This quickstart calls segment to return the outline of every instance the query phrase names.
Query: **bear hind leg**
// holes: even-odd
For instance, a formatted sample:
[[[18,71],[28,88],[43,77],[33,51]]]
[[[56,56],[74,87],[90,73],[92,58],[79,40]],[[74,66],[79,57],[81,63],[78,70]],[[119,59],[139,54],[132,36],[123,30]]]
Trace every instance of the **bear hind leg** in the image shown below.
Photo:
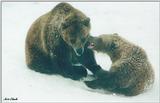
[[[39,49],[35,49],[31,48],[33,49],[28,49],[27,53],[26,51],[27,61],[27,66],[31,69],[37,72],[48,74],[54,74],[58,73],[58,69],[56,65],[53,65],[53,64],[50,58],[41,51]]]

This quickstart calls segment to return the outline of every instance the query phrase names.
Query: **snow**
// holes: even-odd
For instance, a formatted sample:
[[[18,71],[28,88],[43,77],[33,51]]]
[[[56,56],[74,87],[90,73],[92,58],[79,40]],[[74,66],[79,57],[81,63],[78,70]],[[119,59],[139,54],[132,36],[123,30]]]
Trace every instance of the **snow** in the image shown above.
[[[75,81],[56,75],[47,75],[38,73],[28,69],[25,63],[25,54],[24,52],[25,38],[28,30],[33,21],[43,14],[51,10],[58,2],[3,2],[2,5],[2,99],[7,98],[18,98],[17,102],[53,102],[57,101],[62,102],[73,102],[77,101],[82,102],[143,102],[159,102],[159,6],[158,2],[71,2],[72,5],[80,10],[90,17],[92,27],[91,31],[91,35],[95,36],[100,34],[104,34],[117,33],[123,37],[136,44],[137,44],[145,49],[148,55],[148,57],[155,71],[156,78],[153,87],[149,90],[137,96],[132,97],[128,97],[114,94],[110,93],[106,93],[102,90],[93,90],[89,88],[81,81]],[[109,57],[104,54],[96,53],[96,59],[98,63],[105,69],[109,69],[111,62]],[[3,100],[4,103],[8,100]]]

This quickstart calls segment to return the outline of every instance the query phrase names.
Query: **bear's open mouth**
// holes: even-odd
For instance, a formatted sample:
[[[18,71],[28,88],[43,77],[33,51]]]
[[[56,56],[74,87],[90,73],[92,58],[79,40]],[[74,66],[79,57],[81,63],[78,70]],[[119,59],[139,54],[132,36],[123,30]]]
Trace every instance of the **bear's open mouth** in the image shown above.
[[[83,46],[82,48],[76,49],[74,48],[75,53],[77,56],[81,56],[83,54],[84,50]]]
[[[89,49],[93,49],[95,47],[94,43],[90,43],[88,47]]]

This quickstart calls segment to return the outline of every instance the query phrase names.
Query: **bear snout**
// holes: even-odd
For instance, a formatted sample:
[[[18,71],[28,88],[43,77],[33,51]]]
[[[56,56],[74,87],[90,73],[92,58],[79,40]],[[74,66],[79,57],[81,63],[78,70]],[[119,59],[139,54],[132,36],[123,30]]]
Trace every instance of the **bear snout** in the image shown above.
[[[90,43],[88,46],[89,49],[93,49],[95,46],[95,44],[94,43]]]

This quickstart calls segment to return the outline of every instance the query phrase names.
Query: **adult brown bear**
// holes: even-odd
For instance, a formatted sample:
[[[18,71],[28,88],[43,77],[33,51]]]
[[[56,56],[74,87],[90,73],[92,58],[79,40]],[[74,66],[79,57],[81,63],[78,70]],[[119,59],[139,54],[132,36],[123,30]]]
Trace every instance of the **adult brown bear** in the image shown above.
[[[54,9],[38,18],[32,25],[29,30],[27,35],[25,48],[26,58],[26,62],[28,67],[38,72],[50,74],[59,74],[65,77],[68,77],[76,80],[81,78],[87,76],[87,73],[86,68],[88,68],[95,75],[97,71],[102,70],[97,64],[94,57],[93,51],[87,48],[86,43],[87,45],[87,39],[89,35],[90,29],[90,19],[87,17],[80,11],[72,7],[70,4],[66,3],[59,3]],[[77,65],[77,64],[82,64],[78,66]]]

